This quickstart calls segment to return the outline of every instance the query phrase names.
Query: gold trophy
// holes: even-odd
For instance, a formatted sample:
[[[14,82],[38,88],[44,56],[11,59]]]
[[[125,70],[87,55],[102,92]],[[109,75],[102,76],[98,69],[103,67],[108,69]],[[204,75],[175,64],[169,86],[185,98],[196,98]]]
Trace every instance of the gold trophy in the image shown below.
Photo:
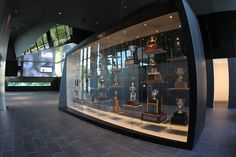
[[[147,98],[147,101],[146,112],[142,112],[141,117],[142,120],[150,121],[159,123],[167,119],[167,113],[163,112],[162,111],[161,107],[162,103],[162,99],[160,96],[158,99],[159,91],[160,90],[154,89],[151,94],[152,96],[151,98]],[[154,106],[154,111],[153,109]]]
[[[115,94],[114,99],[114,103],[112,112],[117,113],[118,113],[119,109],[118,93],[119,83],[119,82],[117,77],[115,74],[115,76],[113,84],[114,89],[115,87],[114,91],[115,89],[114,96]]]
[[[112,112],[117,113],[118,113],[119,109],[119,102],[117,96],[118,95],[118,91],[115,91],[114,95],[115,94],[114,100],[114,104]]]
[[[163,80],[162,76],[160,72],[158,72],[157,67],[157,63],[152,59],[149,60],[149,64],[151,67],[151,71],[152,72],[148,73],[147,80],[147,82],[162,82]]]
[[[143,53],[150,54],[154,54],[167,53],[167,51],[161,48],[158,48],[157,44],[157,40],[156,36],[150,36],[145,46],[144,45],[144,49]]]

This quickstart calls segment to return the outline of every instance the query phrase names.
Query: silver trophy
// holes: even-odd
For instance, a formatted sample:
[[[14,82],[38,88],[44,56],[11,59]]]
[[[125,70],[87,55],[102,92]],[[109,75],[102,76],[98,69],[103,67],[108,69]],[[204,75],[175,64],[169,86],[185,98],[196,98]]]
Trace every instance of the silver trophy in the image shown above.
[[[105,81],[103,76],[100,76],[99,79],[99,89],[101,90],[105,89]]]
[[[135,101],[136,99],[136,87],[134,86],[134,82],[132,82],[131,85],[131,87],[129,87],[130,93],[130,100]]]
[[[136,46],[134,45],[130,45],[129,48],[130,52],[131,50],[132,56],[131,57],[135,56],[134,55],[135,49],[136,51]]]
[[[184,78],[185,72],[184,68],[177,68],[176,75],[177,73],[178,77],[177,81],[184,81]]]
[[[105,81],[103,76],[101,76],[103,75],[99,76],[98,84],[99,82],[98,87],[98,94],[101,98],[105,98],[106,97],[105,90]]]
[[[159,90],[155,89],[152,91],[152,98],[153,100],[157,100],[157,97],[159,93]]]
[[[176,102],[178,109],[177,113],[178,112],[180,114],[184,113],[183,112],[183,108],[185,104],[185,99],[181,98],[176,98]]]

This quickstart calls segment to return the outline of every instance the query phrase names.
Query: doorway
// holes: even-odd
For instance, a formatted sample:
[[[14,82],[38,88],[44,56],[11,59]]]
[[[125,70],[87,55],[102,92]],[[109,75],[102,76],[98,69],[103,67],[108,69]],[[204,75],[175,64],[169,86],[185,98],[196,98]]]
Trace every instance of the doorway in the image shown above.
[[[224,108],[228,108],[229,89],[229,76],[228,63],[228,59],[226,58],[222,59],[213,59],[214,77],[214,107]]]

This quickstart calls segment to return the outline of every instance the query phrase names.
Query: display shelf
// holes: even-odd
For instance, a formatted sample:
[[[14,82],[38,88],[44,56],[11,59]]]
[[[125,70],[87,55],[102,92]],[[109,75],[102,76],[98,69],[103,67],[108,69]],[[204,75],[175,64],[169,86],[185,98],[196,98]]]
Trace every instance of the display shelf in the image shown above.
[[[188,88],[167,88],[167,90],[174,91],[188,91],[190,89]]]
[[[106,58],[118,59],[122,57],[119,56],[113,56],[109,57]]]
[[[144,82],[140,82],[144,84],[150,84],[148,83],[153,84],[168,84],[168,82],[164,82],[156,81],[149,81],[145,80]]]
[[[181,56],[183,57],[170,58],[167,59],[167,61],[174,62],[187,61],[187,56]]]
[[[167,50],[161,49],[153,49],[155,50],[150,50],[144,51],[142,52],[148,55],[155,54],[166,54],[167,52]]]
[[[134,108],[142,107],[144,105],[140,104],[132,105],[128,104],[124,104],[123,107]]]

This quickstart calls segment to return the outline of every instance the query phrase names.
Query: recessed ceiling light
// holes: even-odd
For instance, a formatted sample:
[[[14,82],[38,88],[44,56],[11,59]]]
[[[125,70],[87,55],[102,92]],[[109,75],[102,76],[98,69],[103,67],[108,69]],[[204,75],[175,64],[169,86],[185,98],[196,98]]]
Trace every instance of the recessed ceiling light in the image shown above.
[[[146,27],[147,25],[145,22],[144,26]]]
[[[138,38],[139,38],[139,36],[135,37]]]
[[[179,29],[180,28],[183,26],[179,25]]]
[[[174,16],[169,16],[170,19],[174,18],[172,17]]]
[[[110,38],[111,37],[106,38],[109,40]]]
[[[157,33],[160,31],[156,30],[156,34]]]
[[[62,12],[57,13],[60,15],[62,15]]]
[[[126,30],[124,30],[123,33],[126,34]]]
[[[123,43],[122,39],[121,42],[122,43]]]

